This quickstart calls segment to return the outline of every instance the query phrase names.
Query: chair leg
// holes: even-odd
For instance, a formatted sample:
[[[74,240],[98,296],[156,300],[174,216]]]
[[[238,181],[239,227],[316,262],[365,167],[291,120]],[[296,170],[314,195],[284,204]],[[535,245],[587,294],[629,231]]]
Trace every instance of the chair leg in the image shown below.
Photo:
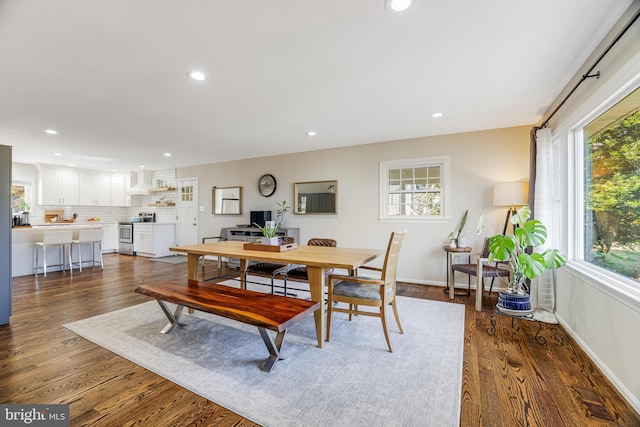
[[[380,308],[380,315],[382,323],[383,330],[388,347],[389,351],[393,353],[393,351],[391,343],[388,332],[386,321],[385,305],[383,303]]]
[[[47,275],[47,266],[46,261],[47,263],[46,254],[46,246],[43,246],[43,275],[46,279]]]
[[[72,261],[71,250],[71,244],[69,244],[68,246],[67,244],[68,252],[68,258],[70,274],[73,275]],[[64,247],[63,249],[63,255],[64,253]]]
[[[326,341],[329,342],[330,340],[331,325],[333,302],[332,292],[331,288],[330,288],[328,296],[327,318],[326,325]]]
[[[79,271],[82,272],[82,254],[81,256],[82,250],[82,243],[78,243],[78,257]],[[93,246],[92,247],[93,249]]]
[[[103,261],[102,251],[101,246],[101,242],[98,242],[98,248],[100,259],[101,268],[103,269],[104,268]]]
[[[404,333],[401,325],[399,316],[398,312],[395,298],[394,298],[391,303],[391,304],[396,322],[399,330],[402,334]]]

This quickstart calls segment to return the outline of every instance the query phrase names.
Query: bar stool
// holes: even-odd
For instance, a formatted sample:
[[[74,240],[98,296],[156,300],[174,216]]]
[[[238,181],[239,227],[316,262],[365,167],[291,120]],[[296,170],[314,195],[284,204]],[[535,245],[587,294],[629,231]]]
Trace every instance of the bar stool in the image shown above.
[[[82,263],[91,262],[91,266],[95,266],[98,262],[95,256],[95,245],[98,244],[98,252],[100,256],[99,263],[103,269],[103,260],[101,247],[103,236],[103,229],[81,229],[79,232],[78,239],[72,241],[73,245],[77,245],[78,251],[78,264],[80,272],[82,272]],[[82,245],[89,245],[91,252],[91,260],[82,261]]]
[[[68,263],[70,271],[72,271],[71,256],[71,246],[73,234],[73,230],[68,230],[66,231],[45,231],[43,235],[43,241],[35,243],[35,262],[33,268],[34,274],[37,274],[37,269],[43,269],[43,274],[45,278],[47,274],[47,259],[46,252],[48,247],[58,247],[61,251],[61,260],[60,264],[53,265],[49,267],[60,266],[64,270],[67,263],[65,260],[65,249],[67,249],[68,255]],[[39,256],[40,248],[42,248],[43,258],[43,265],[39,266]]]

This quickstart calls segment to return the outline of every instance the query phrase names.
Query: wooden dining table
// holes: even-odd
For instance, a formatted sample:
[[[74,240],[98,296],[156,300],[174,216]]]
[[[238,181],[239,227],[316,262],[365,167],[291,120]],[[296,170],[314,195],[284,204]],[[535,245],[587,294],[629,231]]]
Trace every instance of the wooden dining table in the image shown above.
[[[359,267],[384,254],[383,250],[353,248],[298,245],[296,249],[283,252],[275,252],[244,249],[244,242],[227,241],[171,247],[170,250],[175,252],[186,253],[188,257],[188,278],[196,281],[198,263],[201,256],[207,255],[230,258],[236,258],[240,260],[240,269],[241,287],[246,288],[244,281],[244,274],[250,260],[287,264],[299,264],[307,267],[311,297],[313,301],[320,302],[320,308],[314,312],[315,319],[318,347],[322,348],[326,332],[324,296],[325,276],[332,268],[347,269],[352,275]]]

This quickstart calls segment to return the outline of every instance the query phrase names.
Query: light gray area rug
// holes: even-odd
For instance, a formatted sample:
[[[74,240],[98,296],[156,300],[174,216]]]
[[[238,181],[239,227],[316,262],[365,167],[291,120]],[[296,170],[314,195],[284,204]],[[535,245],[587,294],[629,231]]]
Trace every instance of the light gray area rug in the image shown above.
[[[282,352],[287,359],[279,361],[271,373],[262,372],[261,368],[268,354],[256,328],[206,313],[183,314],[182,319],[187,325],[164,335],[159,332],[167,322],[157,303],[153,301],[64,325],[77,334],[261,425],[274,426],[458,426],[460,417],[464,324],[464,305],[410,298],[398,297],[398,303],[404,334],[398,333],[392,314],[388,320],[394,353],[388,353],[379,319],[360,315],[349,322],[346,314],[334,313],[331,341],[318,349],[312,315],[288,330]]]

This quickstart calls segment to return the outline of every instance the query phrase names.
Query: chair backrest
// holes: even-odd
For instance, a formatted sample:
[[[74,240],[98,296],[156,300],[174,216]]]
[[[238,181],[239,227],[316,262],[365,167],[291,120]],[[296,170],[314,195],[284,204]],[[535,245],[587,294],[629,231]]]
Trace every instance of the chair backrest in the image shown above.
[[[43,243],[46,245],[67,244],[71,244],[73,237],[73,230],[63,230],[61,231],[45,231],[43,237]]]
[[[389,241],[382,270],[381,279],[387,284],[391,284],[395,287],[398,260],[403,238],[407,233],[406,229],[401,231],[396,231],[392,232]]]
[[[102,241],[103,237],[103,229],[81,229],[79,232],[78,242],[91,242]]]
[[[280,243],[283,244],[290,244],[295,243],[295,238],[291,236],[283,236],[279,238]]]
[[[310,246],[318,246],[331,247],[335,247],[338,245],[337,244],[336,240],[332,239],[324,238],[312,238],[308,241],[307,245]]]

